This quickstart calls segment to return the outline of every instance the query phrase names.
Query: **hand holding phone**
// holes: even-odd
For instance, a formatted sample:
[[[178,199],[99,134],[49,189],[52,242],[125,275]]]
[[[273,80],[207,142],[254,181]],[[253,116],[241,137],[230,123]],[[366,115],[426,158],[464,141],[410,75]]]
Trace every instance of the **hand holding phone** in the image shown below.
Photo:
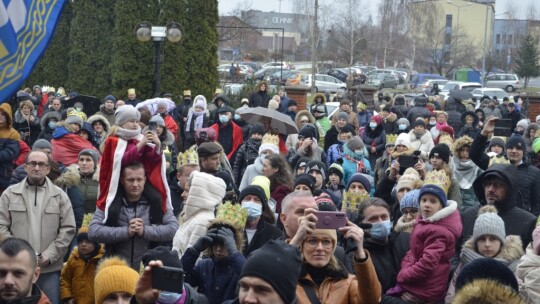
[[[183,290],[184,280],[184,271],[181,269],[172,267],[164,266],[162,267],[152,267],[152,288],[162,291],[166,291],[181,294]]]
[[[343,227],[347,225],[347,216],[345,212],[331,211],[319,211],[314,214],[318,217],[316,228],[319,229],[337,229]]]

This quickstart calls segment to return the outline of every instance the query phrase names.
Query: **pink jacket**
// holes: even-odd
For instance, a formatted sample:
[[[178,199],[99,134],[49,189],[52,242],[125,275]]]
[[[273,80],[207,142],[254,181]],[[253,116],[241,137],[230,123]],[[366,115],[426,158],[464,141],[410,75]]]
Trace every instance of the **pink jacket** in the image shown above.
[[[426,219],[417,218],[410,239],[410,248],[403,260],[402,259],[401,268],[397,278],[398,284],[408,292],[428,303],[435,303],[444,299],[450,271],[450,261],[455,252],[455,244],[457,239],[461,236],[462,230],[462,224],[456,201],[449,200],[447,206],[430,217]]]

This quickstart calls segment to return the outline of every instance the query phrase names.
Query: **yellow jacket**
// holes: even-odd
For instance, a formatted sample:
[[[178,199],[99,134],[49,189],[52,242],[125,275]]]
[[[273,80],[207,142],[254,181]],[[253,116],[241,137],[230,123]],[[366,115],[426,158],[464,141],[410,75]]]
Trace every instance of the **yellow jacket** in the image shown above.
[[[86,263],[80,256],[78,252],[78,248],[74,248],[68,260],[62,270],[61,275],[60,283],[61,297],[62,301],[72,298],[74,298],[76,304],[94,304],[94,280],[98,263],[103,255],[104,251],[101,245],[97,255],[91,258]]]

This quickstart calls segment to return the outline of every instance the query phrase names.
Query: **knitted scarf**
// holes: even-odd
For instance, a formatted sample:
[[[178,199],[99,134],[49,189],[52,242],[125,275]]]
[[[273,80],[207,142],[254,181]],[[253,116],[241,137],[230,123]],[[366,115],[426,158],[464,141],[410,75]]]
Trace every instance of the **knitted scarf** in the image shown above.
[[[453,160],[454,165],[453,170],[454,176],[459,183],[459,187],[462,189],[469,189],[472,187],[473,183],[478,175],[480,168],[471,160],[462,161],[454,157]]]

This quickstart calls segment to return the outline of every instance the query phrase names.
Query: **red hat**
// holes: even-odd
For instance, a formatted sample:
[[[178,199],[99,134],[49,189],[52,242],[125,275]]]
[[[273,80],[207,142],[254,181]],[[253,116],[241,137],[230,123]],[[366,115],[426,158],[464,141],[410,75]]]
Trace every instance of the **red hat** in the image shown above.
[[[452,138],[454,138],[454,130],[451,126],[447,125],[444,126],[438,131],[446,133],[451,135]]]
[[[381,116],[377,115],[373,116],[371,119],[371,121],[375,121],[378,125],[382,124],[382,120]]]

